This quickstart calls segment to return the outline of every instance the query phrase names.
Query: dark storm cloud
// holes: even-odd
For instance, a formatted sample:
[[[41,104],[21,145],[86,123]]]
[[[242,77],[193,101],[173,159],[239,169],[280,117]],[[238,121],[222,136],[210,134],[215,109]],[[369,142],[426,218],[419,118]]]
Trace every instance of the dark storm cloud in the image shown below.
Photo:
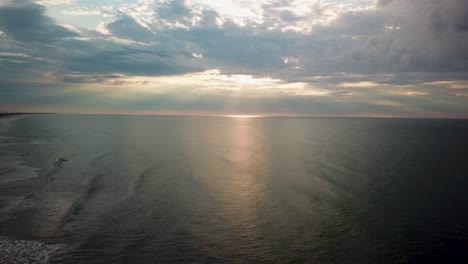
[[[438,33],[454,31],[459,31],[464,32],[468,31],[468,4],[464,1],[454,1],[450,2],[446,1],[444,3],[440,4],[435,3],[436,7],[431,11],[429,20],[431,29]]]
[[[0,32],[6,32],[5,36],[0,36],[0,77],[4,80],[10,80],[14,82],[30,80],[34,78],[41,80],[49,72],[57,72],[58,80],[79,82],[81,78],[61,78],[65,72],[79,72],[87,74],[92,73],[97,75],[118,72],[127,74],[152,75],[170,75],[200,70],[200,68],[192,63],[193,58],[190,52],[166,45],[149,46],[136,43],[156,40],[152,33],[129,16],[121,14],[119,19],[108,24],[107,27],[116,40],[108,39],[108,36],[93,30],[82,29],[80,34],[69,30],[59,25],[52,19],[46,16],[44,7],[28,1],[20,1],[16,2],[10,2],[0,7]],[[21,57],[9,58],[2,58],[1,52],[25,54]],[[127,38],[131,42],[126,42]],[[85,78],[85,82],[89,79]]]
[[[288,43],[291,39],[291,34],[281,33],[277,31],[265,32],[257,32],[248,28],[241,27],[233,23],[227,23],[221,28],[195,28],[188,31],[181,30],[173,32],[179,39],[183,39],[187,42],[192,43],[194,47],[203,54],[207,61],[207,63],[211,63],[211,67],[223,67],[226,71],[253,72],[258,71],[260,74],[270,69],[277,69],[282,67],[283,63],[281,58],[287,49]]]
[[[77,36],[77,34],[61,26],[57,25],[55,21],[49,17],[45,15],[45,9],[44,7],[25,0],[19,0],[3,6],[0,6],[0,29],[13,38],[19,41],[26,42],[39,42],[46,43],[55,41],[67,37]]]
[[[129,44],[118,44],[103,40],[90,42],[87,44],[93,47],[84,54],[76,54],[72,53],[65,63],[66,68],[72,71],[106,74],[115,72],[136,75],[171,75],[189,72],[200,71],[199,67],[193,63],[193,58],[189,52],[168,46],[161,47],[157,44],[153,45]]]
[[[401,29],[388,35],[392,38],[389,39],[389,47],[397,49],[403,53],[400,60],[400,64],[405,70],[420,71],[464,71],[468,70],[468,49],[465,44],[468,39],[468,32],[464,29],[468,21],[468,2],[457,0],[417,0],[413,1],[393,1],[386,6],[383,10],[393,25],[398,25]]]
[[[115,36],[119,38],[128,39],[136,41],[147,42],[155,39],[151,31],[141,25],[132,18],[125,14],[121,14],[119,19],[112,22],[107,25],[107,29]]]

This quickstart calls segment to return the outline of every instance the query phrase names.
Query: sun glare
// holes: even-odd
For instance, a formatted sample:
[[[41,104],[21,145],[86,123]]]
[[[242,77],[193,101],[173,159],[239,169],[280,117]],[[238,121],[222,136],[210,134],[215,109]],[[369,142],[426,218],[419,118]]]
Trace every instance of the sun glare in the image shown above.
[[[256,115],[227,115],[224,117],[237,118],[255,118],[260,117],[262,116]]]

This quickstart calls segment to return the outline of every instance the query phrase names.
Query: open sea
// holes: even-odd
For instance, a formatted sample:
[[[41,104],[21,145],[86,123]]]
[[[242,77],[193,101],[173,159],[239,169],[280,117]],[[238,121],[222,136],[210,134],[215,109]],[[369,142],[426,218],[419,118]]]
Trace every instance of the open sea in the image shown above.
[[[345,118],[243,118],[209,117],[72,115],[29,115],[0,118],[0,263],[331,263],[367,263],[372,264],[399,263],[468,263],[468,120]]]

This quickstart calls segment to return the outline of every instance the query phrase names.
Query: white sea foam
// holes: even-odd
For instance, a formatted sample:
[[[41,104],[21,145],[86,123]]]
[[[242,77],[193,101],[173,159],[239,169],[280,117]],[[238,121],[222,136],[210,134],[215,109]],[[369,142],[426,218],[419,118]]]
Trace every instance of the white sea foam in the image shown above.
[[[5,131],[9,129],[10,128],[10,124],[11,120],[10,118],[0,118],[0,131]]]
[[[27,264],[31,263],[40,264],[44,264],[49,263],[50,259],[55,256],[65,253],[66,249],[65,245],[59,244],[47,244],[40,242],[36,241],[18,240],[10,240],[5,237],[0,237],[0,263],[22,263]]]
[[[0,132],[9,130],[11,126],[11,122],[18,119],[24,117],[20,115],[16,115],[14,116],[8,116],[0,118]]]

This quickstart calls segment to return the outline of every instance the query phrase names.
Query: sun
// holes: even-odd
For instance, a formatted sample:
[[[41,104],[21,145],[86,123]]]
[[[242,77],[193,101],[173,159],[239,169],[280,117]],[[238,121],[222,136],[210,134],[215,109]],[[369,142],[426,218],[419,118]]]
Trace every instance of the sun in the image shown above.
[[[237,118],[255,118],[260,117],[262,116],[256,115],[227,115],[224,117]]]

